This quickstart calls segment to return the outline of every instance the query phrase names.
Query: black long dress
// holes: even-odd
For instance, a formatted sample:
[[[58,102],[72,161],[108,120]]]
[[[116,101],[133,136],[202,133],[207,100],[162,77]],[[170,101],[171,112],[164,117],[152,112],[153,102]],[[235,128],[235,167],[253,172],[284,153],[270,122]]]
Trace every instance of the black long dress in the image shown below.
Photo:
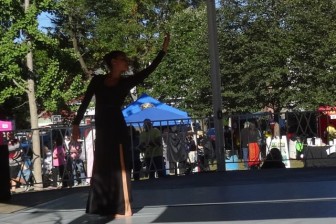
[[[150,66],[140,72],[128,77],[122,77],[116,85],[107,87],[104,83],[106,76],[102,75],[98,75],[93,77],[86,91],[84,98],[75,118],[73,124],[79,125],[79,124],[94,94],[96,98],[95,113],[95,121],[96,135],[93,167],[88,200],[87,202],[86,213],[104,215],[125,214],[125,206],[130,203],[131,199],[130,170],[128,166],[129,160],[127,151],[130,146],[130,142],[127,126],[122,113],[121,107],[125,99],[131,88],[140,83],[158,66],[165,54],[164,51],[160,51]]]

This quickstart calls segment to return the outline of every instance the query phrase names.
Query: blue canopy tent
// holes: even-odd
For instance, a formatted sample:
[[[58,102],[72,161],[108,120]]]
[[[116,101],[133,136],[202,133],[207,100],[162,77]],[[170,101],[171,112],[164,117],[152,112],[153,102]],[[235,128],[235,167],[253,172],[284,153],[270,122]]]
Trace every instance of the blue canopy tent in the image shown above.
[[[123,110],[123,114],[127,123],[141,123],[147,118],[152,120],[155,126],[159,126],[183,124],[188,124],[190,118],[187,113],[176,108],[170,106],[155,99],[144,93],[134,102],[132,103]]]

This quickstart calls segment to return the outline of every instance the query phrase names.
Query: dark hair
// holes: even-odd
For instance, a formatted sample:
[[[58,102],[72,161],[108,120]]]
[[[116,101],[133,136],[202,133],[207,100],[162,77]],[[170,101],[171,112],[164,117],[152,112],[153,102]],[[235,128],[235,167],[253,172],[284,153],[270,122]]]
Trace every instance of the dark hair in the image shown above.
[[[58,136],[55,138],[55,146],[62,146],[63,142],[62,138]]]
[[[147,118],[145,119],[143,125],[144,123],[145,130],[153,128],[152,127],[152,123],[150,119]]]
[[[268,157],[269,160],[280,161],[282,161],[283,158],[282,157],[280,150],[277,148],[272,148],[269,153],[267,157]]]
[[[103,58],[103,60],[108,69],[111,69],[112,67],[111,60],[116,58],[120,56],[126,56],[126,53],[122,51],[117,50],[115,51],[111,51],[111,52],[106,54]]]
[[[144,123],[151,123],[151,120],[149,118],[145,118],[147,119],[144,119]]]

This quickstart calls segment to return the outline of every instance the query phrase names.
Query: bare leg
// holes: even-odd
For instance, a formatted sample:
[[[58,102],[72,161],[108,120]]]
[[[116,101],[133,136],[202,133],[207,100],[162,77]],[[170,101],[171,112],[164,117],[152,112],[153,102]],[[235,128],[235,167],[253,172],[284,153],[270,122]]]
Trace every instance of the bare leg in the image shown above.
[[[11,180],[11,192],[15,192],[16,190],[16,181],[15,180]]]
[[[124,157],[123,154],[123,149],[121,144],[120,147],[120,154],[121,166],[122,178],[123,186],[123,190],[125,205],[125,214],[117,214],[116,213],[115,218],[122,217],[128,217],[132,216],[132,211],[129,196],[129,191],[127,181],[127,176]]]

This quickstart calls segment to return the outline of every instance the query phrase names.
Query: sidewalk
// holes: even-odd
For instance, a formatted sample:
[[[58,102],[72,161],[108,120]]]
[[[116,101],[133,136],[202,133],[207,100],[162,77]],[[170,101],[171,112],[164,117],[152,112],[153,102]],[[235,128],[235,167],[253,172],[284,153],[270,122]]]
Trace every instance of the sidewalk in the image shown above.
[[[15,194],[10,202],[0,204],[0,223],[124,223],[140,224],[149,223],[208,223],[295,223],[336,223],[336,168],[318,168],[313,169],[256,170],[250,171],[238,171],[203,173],[185,176],[175,176],[151,180],[133,182],[133,196],[134,200],[133,207],[134,214],[131,218],[113,220],[105,219],[98,216],[85,214],[85,209],[88,187],[79,187],[75,188]],[[8,206],[16,209],[5,211]]]

